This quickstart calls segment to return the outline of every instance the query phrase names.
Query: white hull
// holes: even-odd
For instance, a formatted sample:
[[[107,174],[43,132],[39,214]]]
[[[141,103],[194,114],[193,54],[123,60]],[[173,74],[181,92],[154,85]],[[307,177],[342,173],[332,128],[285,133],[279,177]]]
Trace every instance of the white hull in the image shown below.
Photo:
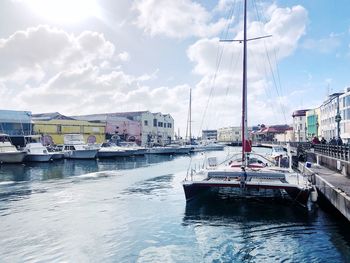
[[[2,153],[0,153],[0,163],[19,163],[23,162],[23,160],[26,154],[25,152],[7,152],[9,153],[4,152]]]
[[[96,157],[98,150],[96,149],[92,149],[90,150],[73,150],[64,152],[64,157],[68,159],[93,159]]]
[[[52,156],[52,154],[27,154],[24,159],[24,161],[33,162],[47,162],[51,160]]]

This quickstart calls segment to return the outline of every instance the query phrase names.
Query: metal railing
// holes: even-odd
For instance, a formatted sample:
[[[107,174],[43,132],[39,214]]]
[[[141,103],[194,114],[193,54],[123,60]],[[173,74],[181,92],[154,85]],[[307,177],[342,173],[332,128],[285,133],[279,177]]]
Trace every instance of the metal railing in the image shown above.
[[[298,154],[301,153],[312,150],[315,154],[316,153],[335,158],[340,160],[349,161],[350,161],[350,144],[337,145],[331,144],[313,144],[310,142],[289,142],[289,143],[291,147],[297,149]],[[277,145],[286,146],[288,142],[265,141],[261,141],[259,142],[255,142],[255,144],[270,145]]]

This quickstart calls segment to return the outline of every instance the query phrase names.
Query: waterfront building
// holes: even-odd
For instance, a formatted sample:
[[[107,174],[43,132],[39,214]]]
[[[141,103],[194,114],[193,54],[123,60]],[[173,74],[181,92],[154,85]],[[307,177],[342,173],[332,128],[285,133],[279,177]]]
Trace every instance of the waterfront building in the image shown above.
[[[149,111],[139,111],[135,112],[131,112],[113,113],[115,117],[116,116],[127,118],[127,119],[139,122],[141,129],[141,134],[140,132],[141,140],[141,146],[149,145],[153,145],[157,144],[160,145],[164,145],[169,144],[174,137],[174,120],[170,114],[164,114],[159,112],[157,113],[152,113]]]
[[[217,140],[218,132],[217,130],[202,130],[202,140]]]
[[[287,131],[291,131],[291,127],[288,125],[273,125],[267,126],[263,124],[261,124],[258,130],[254,130],[251,134],[252,134],[252,140],[255,142],[264,142],[269,141],[267,142],[277,141],[277,140],[276,136],[279,135],[278,141],[279,140],[289,141],[290,139],[287,135]]]
[[[293,119],[293,128],[295,141],[299,142],[303,142],[307,141],[307,134],[306,115],[306,111],[307,113],[308,109],[301,109],[303,110],[298,110],[294,111],[292,115]]]
[[[220,142],[225,142],[229,143],[234,142],[241,142],[241,133],[242,128],[238,126],[234,127],[227,127],[219,128],[217,131],[217,140]]]
[[[328,141],[334,137],[336,138],[338,135],[338,125],[336,121],[336,116],[338,115],[336,114],[340,112],[340,96],[344,93],[336,93],[329,95],[326,101],[324,101],[320,107],[320,127],[319,127],[322,138],[323,137]],[[342,108],[345,110],[346,107]]]
[[[33,129],[35,133],[43,135],[43,142],[45,145],[52,144],[64,144],[64,134],[83,134],[84,140],[88,143],[101,143],[105,141],[105,123],[96,123],[85,121],[79,120],[59,114],[58,112],[53,113],[33,114],[32,116],[34,124]]]
[[[104,113],[102,114],[96,114],[76,116],[70,116],[78,120],[83,120],[92,122],[96,122],[105,123],[106,127],[105,131],[106,133],[106,139],[111,139],[111,137],[117,135],[121,140],[126,141],[130,141],[135,142],[140,145],[141,143],[141,122],[132,120],[125,117],[118,116],[118,113]]]
[[[339,96],[339,109],[341,118],[340,125],[340,137],[342,138],[343,142],[349,143],[350,141],[350,87],[349,87],[345,89],[345,93]]]
[[[29,111],[24,111],[4,110],[0,110],[0,133],[8,134],[14,146],[24,146],[25,142],[24,141],[24,136],[32,134],[32,113]]]
[[[320,125],[320,108],[315,108],[317,109],[311,109],[306,111],[306,115],[307,139],[311,141],[312,140],[314,136],[319,137],[320,137],[319,127]]]

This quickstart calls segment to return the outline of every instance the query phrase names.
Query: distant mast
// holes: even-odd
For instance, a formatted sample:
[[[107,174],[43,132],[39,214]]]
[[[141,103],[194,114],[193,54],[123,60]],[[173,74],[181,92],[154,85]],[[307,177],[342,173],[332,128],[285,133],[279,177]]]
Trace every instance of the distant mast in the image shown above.
[[[191,127],[192,120],[191,119],[191,89],[190,87],[190,92],[189,107],[189,132],[190,144],[192,144],[192,140]]]
[[[247,148],[247,144],[246,139],[248,139],[247,124],[247,27],[247,2],[248,1],[244,0],[244,28],[243,49],[243,78],[242,99],[242,163],[244,163],[245,159],[245,155],[248,149]]]

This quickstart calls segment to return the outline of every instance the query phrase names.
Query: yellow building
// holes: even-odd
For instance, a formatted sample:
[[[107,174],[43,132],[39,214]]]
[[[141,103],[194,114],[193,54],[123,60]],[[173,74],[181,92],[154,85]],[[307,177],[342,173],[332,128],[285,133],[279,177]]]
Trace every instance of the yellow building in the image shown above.
[[[33,114],[33,129],[35,133],[43,135],[44,143],[47,144],[63,144],[65,134],[81,134],[84,136],[84,140],[88,143],[101,143],[105,141],[105,131],[106,123],[96,123],[85,121],[76,120],[72,118],[64,116],[58,113],[48,113],[46,114]]]

